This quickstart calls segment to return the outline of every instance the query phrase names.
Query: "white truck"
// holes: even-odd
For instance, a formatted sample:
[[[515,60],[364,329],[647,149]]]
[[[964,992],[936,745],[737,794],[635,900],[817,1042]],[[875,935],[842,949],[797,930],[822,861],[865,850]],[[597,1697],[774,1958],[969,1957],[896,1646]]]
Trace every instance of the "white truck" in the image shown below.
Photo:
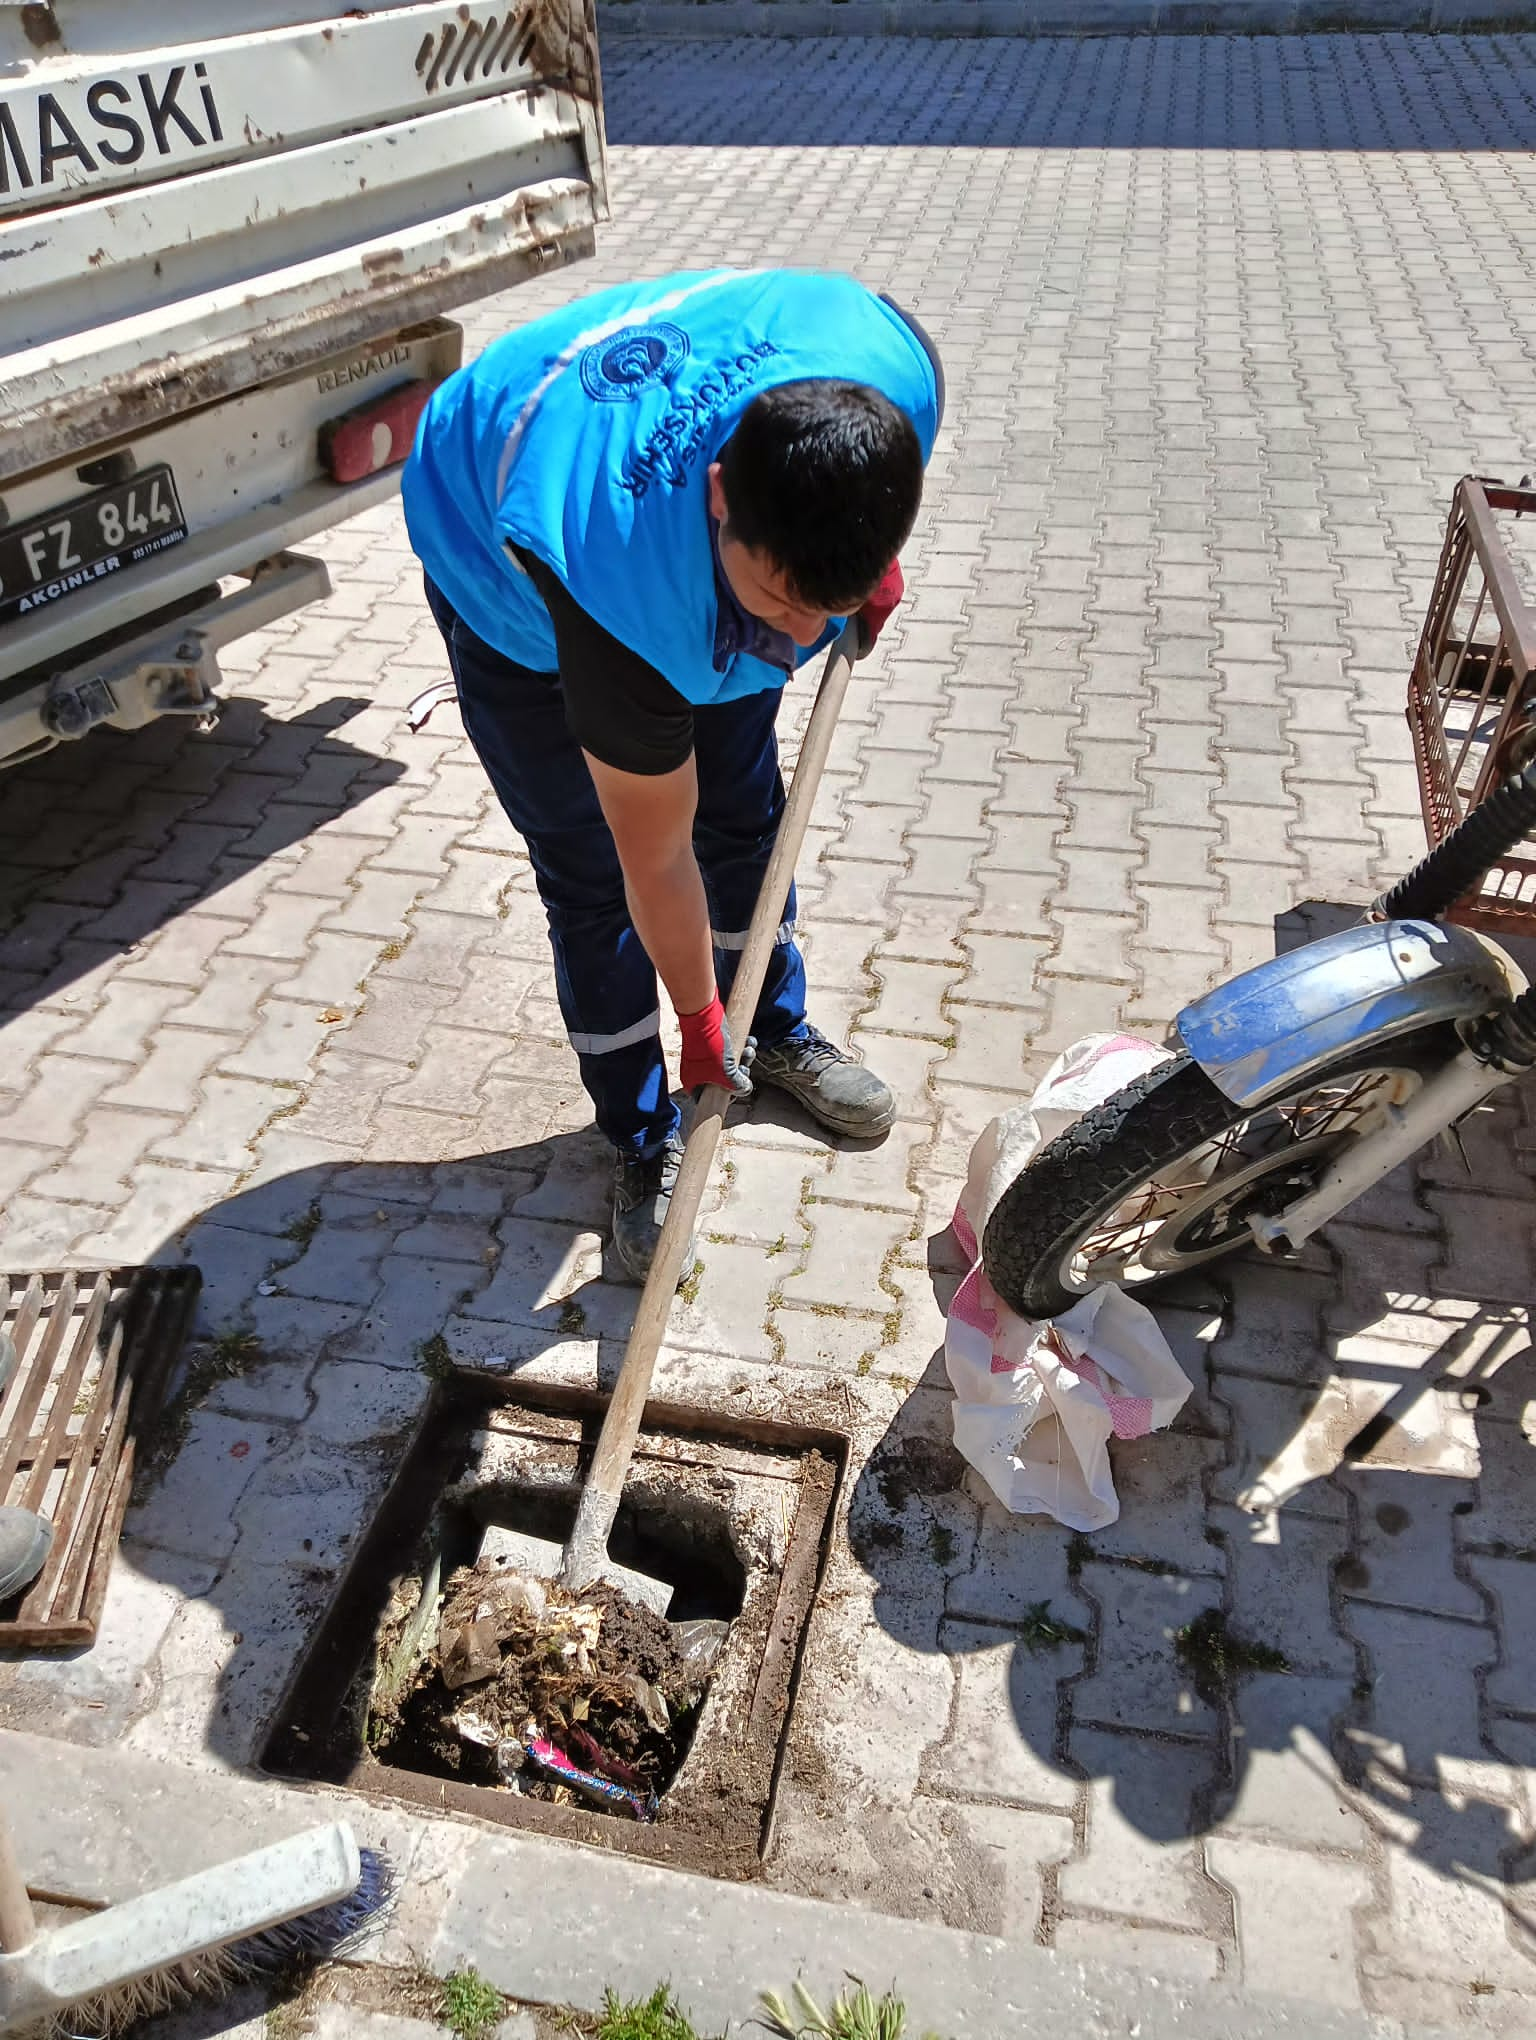
[[[298,541],[392,494],[425,398],[460,361],[463,337],[444,311],[591,252],[608,207],[594,0],[404,0],[42,0],[0,7],[0,767],[107,724],[131,728],[164,714],[216,717],[219,646],[328,591],[324,564],[291,549]]]

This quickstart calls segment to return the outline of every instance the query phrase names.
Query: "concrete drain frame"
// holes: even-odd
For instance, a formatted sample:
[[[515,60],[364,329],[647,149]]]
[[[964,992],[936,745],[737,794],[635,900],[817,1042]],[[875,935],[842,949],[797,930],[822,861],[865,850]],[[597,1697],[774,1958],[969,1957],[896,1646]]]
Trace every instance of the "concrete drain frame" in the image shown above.
[[[754,1876],[771,1843],[775,1802],[810,1620],[821,1585],[849,1448],[842,1432],[652,1401],[610,1549],[619,1561],[674,1580],[673,1616],[726,1615],[731,1621],[689,1749],[653,1823],[382,1761],[368,1744],[369,1713],[381,1665],[381,1637],[414,1597],[417,1624],[430,1620],[438,1585],[471,1557],[486,1527],[497,1524],[562,1539],[608,1400],[599,1393],[551,1384],[523,1384],[464,1370],[437,1384],[407,1451],[288,1688],[260,1757],[268,1774],[340,1785],[363,1796],[458,1812],[736,1879]]]

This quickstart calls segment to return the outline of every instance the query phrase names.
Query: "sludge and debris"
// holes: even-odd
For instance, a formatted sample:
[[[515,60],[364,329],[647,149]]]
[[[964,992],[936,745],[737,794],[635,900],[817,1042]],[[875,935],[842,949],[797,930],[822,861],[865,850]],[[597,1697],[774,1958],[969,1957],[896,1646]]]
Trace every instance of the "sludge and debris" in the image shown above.
[[[561,1802],[584,1798],[649,1819],[686,1757],[728,1624],[715,1619],[671,1624],[605,1583],[575,1595],[559,1585],[500,1569],[493,1557],[482,1557],[448,1577],[435,1637],[427,1630],[425,1656],[392,1694],[375,1694],[368,1739],[380,1760]]]

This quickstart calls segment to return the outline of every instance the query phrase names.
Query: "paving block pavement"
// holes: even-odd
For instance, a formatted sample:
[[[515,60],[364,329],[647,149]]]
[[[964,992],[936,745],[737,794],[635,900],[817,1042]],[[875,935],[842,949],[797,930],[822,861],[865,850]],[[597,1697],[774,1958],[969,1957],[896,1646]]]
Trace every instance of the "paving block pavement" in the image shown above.
[[[1095,1539],[1002,1512],[952,1450],[941,1314],[958,1271],[943,1232],[975,1138],[1078,1035],[1127,1026],[1156,1039],[1199,991],[1366,900],[1419,849],[1402,686],[1457,475],[1519,470],[1536,373],[1523,333],[1536,266],[1530,38],[1375,36],[614,45],[607,66],[616,212],[595,261],[470,311],[471,346],[574,289],[695,262],[849,266],[917,311],[945,353],[950,400],[907,564],[912,598],[855,678],[803,865],[814,1010],[898,1086],[898,1127],[884,1146],[833,1152],[787,1102],[763,1098],[730,1134],[709,1208],[698,1292],[679,1305],[658,1377],[668,1393],[846,1431],[851,1464],[781,1780],[764,1920],[810,1895],[897,1918],[860,1943],[899,1968],[933,1934],[982,1934],[997,1976],[1022,1977],[1036,1955],[1312,2002],[1308,2032],[1529,2031],[1536,2022],[1536,1723],[1531,1110],[1512,1095],[1466,1129],[1472,1168],[1431,1156],[1378,1188],[1294,1270],[1241,1260],[1159,1302],[1196,1392],[1171,1434],[1114,1450],[1123,1515]],[[557,1021],[533,876],[447,709],[412,737],[398,711],[443,662],[394,505],[322,538],[333,598],[229,649],[228,711],[206,738],[170,725],[61,750],[7,777],[0,805],[4,1260],[193,1259],[206,1279],[170,1465],[137,1499],[98,1648],[73,1663],[0,1661],[0,1723],[108,1754],[234,1774],[252,1767],[276,1704],[446,1358],[489,1360],[547,1382],[611,1382],[634,1302],[603,1270],[606,1164]],[[516,1963],[491,1899],[519,1847],[451,1830],[485,1874],[433,1881],[410,1958]],[[1236,1642],[1219,1676],[1197,1642],[1213,1620]],[[792,757],[811,691],[796,683],[781,724]],[[591,1989],[647,1980],[609,1951]]]

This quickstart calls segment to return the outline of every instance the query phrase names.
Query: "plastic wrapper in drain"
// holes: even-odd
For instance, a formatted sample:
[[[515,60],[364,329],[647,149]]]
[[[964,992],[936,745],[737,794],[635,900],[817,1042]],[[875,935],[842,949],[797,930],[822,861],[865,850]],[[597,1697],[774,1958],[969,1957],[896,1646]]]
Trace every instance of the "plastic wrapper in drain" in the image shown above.
[[[729,1632],[729,1622],[715,1618],[697,1618],[672,1624],[685,1668],[701,1680],[712,1671]]]
[[[1002,1194],[1041,1145],[1125,1084],[1168,1058],[1168,1051],[1134,1036],[1092,1036],[1073,1045],[1052,1065],[1028,1104],[991,1121],[972,1149],[968,1181],[952,1221],[955,1236],[970,1264],[950,1306],[945,1339],[946,1366],[956,1395],[953,1417],[955,1444],[1009,1511],[1046,1514],[1085,1533],[1106,1527],[1120,1514],[1108,1450],[1110,1437],[1135,1438],[1165,1427],[1183,1405],[1191,1386],[1150,1311],[1132,1297],[1103,1284],[1051,1322],[1026,1320],[1010,1310],[993,1291],[980,1264],[979,1241]]]
[[[588,1797],[612,1805],[625,1805],[642,1822],[654,1821],[657,1811],[655,1795],[638,1793],[597,1774],[583,1771],[557,1746],[536,1734],[527,1734],[524,1745],[528,1759],[541,1771]]]

